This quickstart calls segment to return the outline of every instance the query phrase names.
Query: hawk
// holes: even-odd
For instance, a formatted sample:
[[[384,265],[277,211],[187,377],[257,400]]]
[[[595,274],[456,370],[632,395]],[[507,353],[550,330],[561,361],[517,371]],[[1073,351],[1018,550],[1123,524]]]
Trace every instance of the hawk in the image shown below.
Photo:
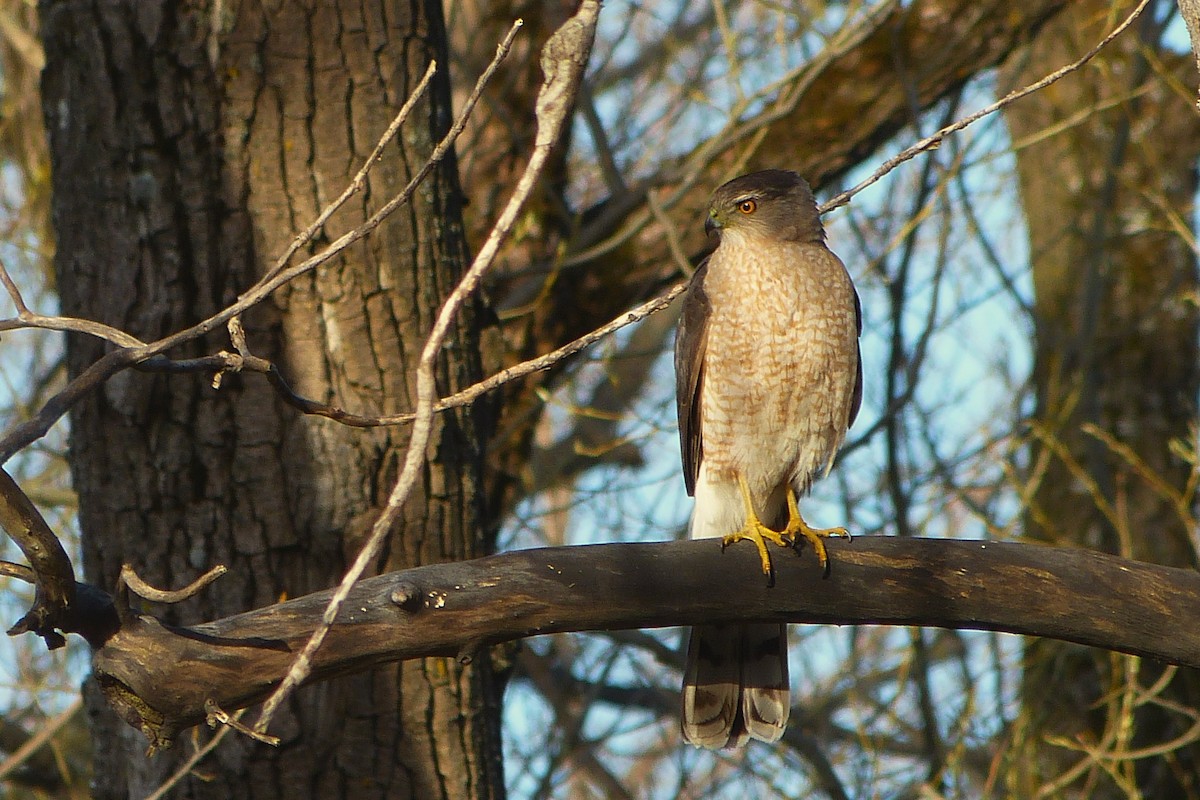
[[[710,201],[705,230],[719,234],[719,245],[691,277],[676,338],[677,408],[685,483],[695,502],[689,528],[689,538],[721,538],[722,547],[744,540],[754,541],[769,582],[774,576],[766,541],[787,547],[802,537],[812,544],[823,570],[829,571],[824,537],[847,536],[845,528],[813,529],[801,517],[796,502],[820,473],[827,473],[862,402],[862,369],[858,342],[862,312],[855,288],[842,262],[828,248],[814,197],[806,181],[792,171],[768,170],[738,177],[716,189]],[[700,625],[691,630],[683,689],[682,728],[686,741],[709,748],[742,746],[750,737],[773,743],[783,735],[790,708],[785,624]]]

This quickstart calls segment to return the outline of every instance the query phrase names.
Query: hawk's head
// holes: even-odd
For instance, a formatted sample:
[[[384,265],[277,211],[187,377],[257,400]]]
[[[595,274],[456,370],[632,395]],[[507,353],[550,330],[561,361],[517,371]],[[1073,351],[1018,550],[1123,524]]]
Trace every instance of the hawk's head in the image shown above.
[[[722,185],[713,193],[705,226],[707,233],[715,229],[722,233],[735,231],[754,236],[765,236],[777,240],[820,243],[824,241],[824,233],[813,194],[806,181],[794,171],[772,169],[748,174],[734,179]]]

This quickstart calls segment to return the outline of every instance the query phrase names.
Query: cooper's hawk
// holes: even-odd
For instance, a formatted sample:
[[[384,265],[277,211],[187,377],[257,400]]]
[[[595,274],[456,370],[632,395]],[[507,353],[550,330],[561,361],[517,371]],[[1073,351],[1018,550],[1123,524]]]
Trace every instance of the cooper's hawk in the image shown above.
[[[845,529],[813,530],[801,518],[795,502],[821,471],[827,472],[862,401],[862,373],[858,342],[862,318],[857,294],[842,262],[826,247],[823,229],[809,185],[793,171],[769,170],[738,177],[714,191],[705,228],[719,232],[719,245],[691,279],[676,340],[677,406],[686,487],[696,500],[689,528],[691,538],[722,538],[722,546],[746,539],[755,542],[768,580],[774,577],[765,540],[788,546],[800,535],[812,544],[823,569],[829,566],[822,537],[847,535]],[[694,627],[691,633],[683,691],[682,729],[689,743],[712,748],[740,746],[752,737],[770,742],[783,736],[790,708],[785,624],[730,624]]]

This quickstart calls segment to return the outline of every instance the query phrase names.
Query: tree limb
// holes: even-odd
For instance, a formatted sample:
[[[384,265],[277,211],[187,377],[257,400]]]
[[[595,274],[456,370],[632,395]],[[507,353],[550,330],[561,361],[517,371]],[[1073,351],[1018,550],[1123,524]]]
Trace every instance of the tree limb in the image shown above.
[[[75,598],[75,582],[71,562],[60,542],[31,501],[7,472],[0,468],[0,524],[22,551],[32,568],[35,586],[35,599],[28,613],[7,632],[12,635],[31,631],[42,637],[50,650],[60,647],[66,642],[55,629],[62,627],[67,610]]]
[[[734,547],[723,553],[712,541],[594,545],[519,551],[468,561],[426,566],[364,580],[352,589],[324,645],[314,656],[309,683],[400,659],[433,656],[468,658],[481,647],[534,635],[568,631],[641,628],[739,620],[784,621],[800,623],[913,625],[1002,631],[1053,638],[1145,656],[1180,665],[1200,666],[1200,633],[1190,622],[1200,616],[1200,574],[1082,550],[1000,542],[864,537],[832,546],[833,577],[823,581],[812,554],[775,551],[776,587],[765,586],[754,550]],[[152,749],[168,746],[179,732],[204,720],[206,702],[231,711],[263,700],[279,682],[322,617],[332,590],[189,628],[172,627],[148,616],[134,616],[94,654],[94,676],[125,719],[148,735]]]

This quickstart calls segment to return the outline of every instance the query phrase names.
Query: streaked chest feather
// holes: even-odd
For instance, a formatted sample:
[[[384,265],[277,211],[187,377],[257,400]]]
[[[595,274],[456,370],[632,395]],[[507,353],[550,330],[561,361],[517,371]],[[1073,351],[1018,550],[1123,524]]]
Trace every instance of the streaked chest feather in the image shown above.
[[[712,308],[706,344],[701,422],[707,458],[719,452],[723,463],[709,463],[710,468],[736,468],[755,452],[771,461],[794,461],[799,450],[814,450],[804,461],[828,459],[844,433],[857,360],[857,334],[851,283],[841,263],[823,247],[784,243],[766,247],[731,246],[727,241],[711,259],[704,287]]]

